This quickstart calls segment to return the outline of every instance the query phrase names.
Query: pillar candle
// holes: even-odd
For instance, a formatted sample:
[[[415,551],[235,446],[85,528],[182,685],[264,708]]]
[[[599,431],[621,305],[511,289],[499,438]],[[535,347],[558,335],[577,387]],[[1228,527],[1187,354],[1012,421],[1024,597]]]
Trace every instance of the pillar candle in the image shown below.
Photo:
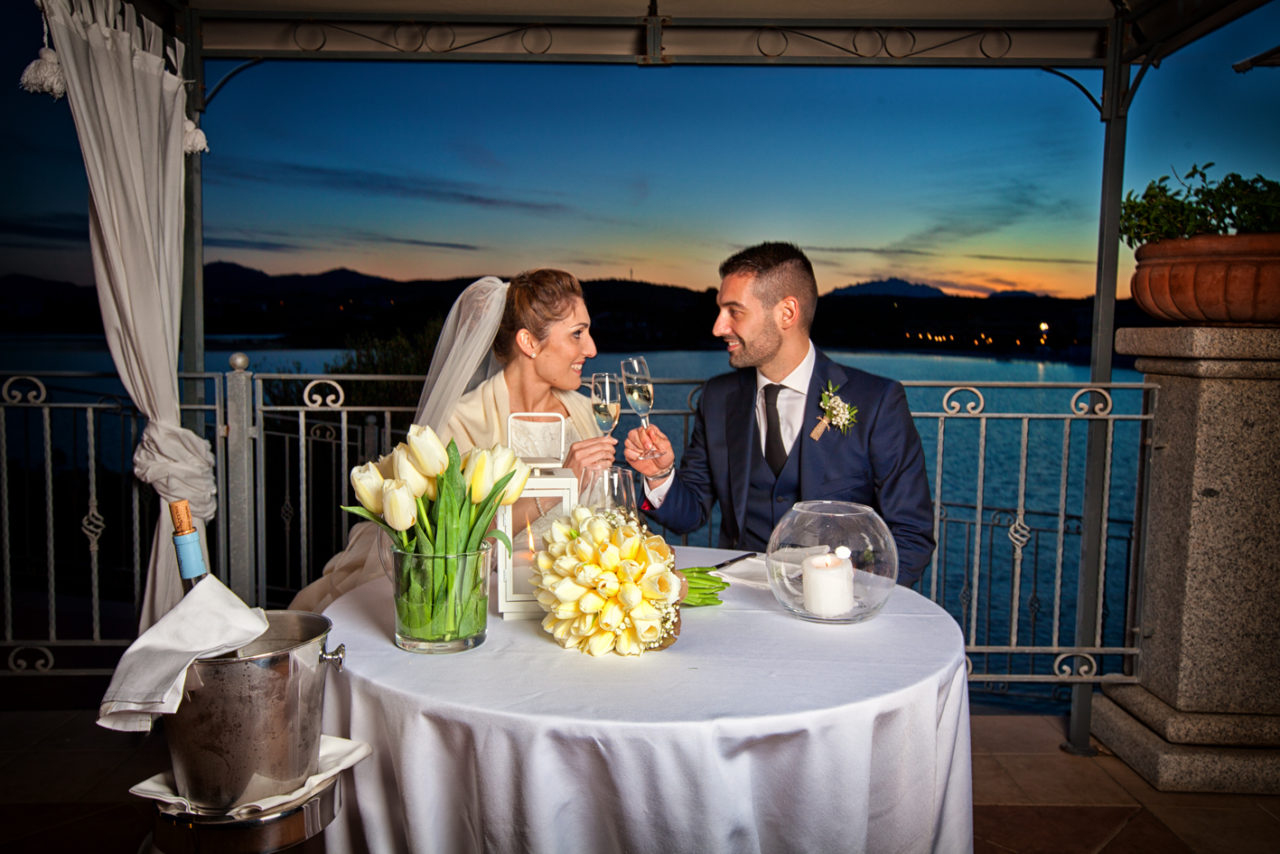
[[[835,618],[847,615],[854,607],[853,580],[853,567],[849,559],[850,551],[842,545],[835,552],[807,557],[802,562],[803,601],[805,609],[816,617],[825,618]]]

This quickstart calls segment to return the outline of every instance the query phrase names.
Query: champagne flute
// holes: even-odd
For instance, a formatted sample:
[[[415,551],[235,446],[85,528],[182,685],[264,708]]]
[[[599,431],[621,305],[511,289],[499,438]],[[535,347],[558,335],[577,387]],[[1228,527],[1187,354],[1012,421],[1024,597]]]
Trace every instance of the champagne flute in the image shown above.
[[[621,361],[624,392],[632,409],[640,418],[642,428],[648,429],[648,415],[652,408],[654,396],[653,385],[647,364],[643,357],[630,357]],[[654,449],[640,454],[636,459],[654,459],[661,455]]]
[[[617,424],[620,416],[622,392],[622,381],[618,375],[606,373],[593,373],[590,381],[592,413],[601,431],[607,436],[611,435]]]

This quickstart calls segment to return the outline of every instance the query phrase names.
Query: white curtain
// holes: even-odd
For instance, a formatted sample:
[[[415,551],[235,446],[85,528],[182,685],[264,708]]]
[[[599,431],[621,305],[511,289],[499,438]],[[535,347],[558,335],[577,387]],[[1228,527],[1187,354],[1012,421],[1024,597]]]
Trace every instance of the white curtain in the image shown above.
[[[177,370],[182,280],[182,241],[184,222],[184,163],[183,142],[186,96],[181,78],[184,46],[120,0],[43,0],[53,43],[66,74],[66,88],[88,175],[90,238],[97,287],[109,349],[127,391],[148,422],[134,456],[135,474],[154,488],[163,500],[151,552],[139,632],[149,627],[182,597],[166,502],[187,498],[204,543],[206,523],[215,513],[214,460],[207,441],[180,425]]]

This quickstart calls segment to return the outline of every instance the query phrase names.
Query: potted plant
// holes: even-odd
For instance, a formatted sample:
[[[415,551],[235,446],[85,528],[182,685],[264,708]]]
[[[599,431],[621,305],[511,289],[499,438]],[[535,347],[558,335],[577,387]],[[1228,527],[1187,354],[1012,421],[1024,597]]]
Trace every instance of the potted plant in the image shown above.
[[[1280,325],[1280,183],[1258,175],[1248,180],[1233,172],[1219,181],[1209,179],[1207,172],[1215,164],[1207,163],[1202,167],[1194,165],[1171,189],[1168,175],[1151,182],[1140,197],[1130,192],[1121,204],[1120,236],[1135,252],[1138,265],[1131,282],[1131,292],[1140,307],[1155,317],[1185,323],[1235,325]]]

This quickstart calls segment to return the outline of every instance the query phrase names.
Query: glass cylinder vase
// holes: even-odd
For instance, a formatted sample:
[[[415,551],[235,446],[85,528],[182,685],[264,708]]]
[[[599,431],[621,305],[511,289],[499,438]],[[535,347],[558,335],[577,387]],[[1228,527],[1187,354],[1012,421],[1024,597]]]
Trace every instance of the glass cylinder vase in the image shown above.
[[[391,548],[390,558],[395,610],[395,643],[399,648],[418,653],[452,653],[474,648],[483,642],[486,634],[489,581],[495,553],[493,540],[486,540],[478,551],[454,554],[422,554]]]

